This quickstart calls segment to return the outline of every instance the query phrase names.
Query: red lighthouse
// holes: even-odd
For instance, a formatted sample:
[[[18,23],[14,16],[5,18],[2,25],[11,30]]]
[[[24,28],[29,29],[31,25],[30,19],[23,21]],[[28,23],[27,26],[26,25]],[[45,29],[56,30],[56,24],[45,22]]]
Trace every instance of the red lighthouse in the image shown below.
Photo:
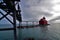
[[[43,18],[39,20],[39,24],[45,25],[49,23],[48,22],[44,16]]]

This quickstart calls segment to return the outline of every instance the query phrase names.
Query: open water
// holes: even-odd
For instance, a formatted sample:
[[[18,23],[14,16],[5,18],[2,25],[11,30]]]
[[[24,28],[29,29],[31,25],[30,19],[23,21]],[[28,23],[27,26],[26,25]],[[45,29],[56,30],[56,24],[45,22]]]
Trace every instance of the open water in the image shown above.
[[[60,40],[60,23],[53,23],[55,24],[50,24],[50,25],[43,27],[38,26],[40,27],[28,28],[20,29],[22,28],[18,29],[17,27],[17,34],[18,40],[27,40],[29,38],[36,40]],[[13,30],[8,30],[10,31],[0,31],[0,40],[14,40],[14,36],[13,32],[14,34]],[[0,28],[5,28],[12,27],[12,25],[7,25],[9,24],[5,25],[0,24]]]

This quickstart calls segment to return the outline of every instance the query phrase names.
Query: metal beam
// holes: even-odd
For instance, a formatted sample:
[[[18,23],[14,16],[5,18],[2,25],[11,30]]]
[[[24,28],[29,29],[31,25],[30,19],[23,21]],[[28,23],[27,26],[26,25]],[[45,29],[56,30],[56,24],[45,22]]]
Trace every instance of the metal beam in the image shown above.
[[[14,6],[13,10],[12,14],[13,12],[13,21],[14,33],[14,40],[17,40],[17,36],[16,25],[16,14],[15,3],[13,1],[13,6]]]
[[[0,18],[0,20],[7,16],[7,15],[11,13],[4,14],[6,15],[4,15],[1,11],[0,13],[4,16]]]
[[[5,31],[10,30],[14,30],[14,28],[0,28],[0,31]]]
[[[13,14],[13,20],[14,24],[13,22],[14,30],[14,40],[17,40],[17,36],[16,29],[16,11],[14,11]]]
[[[4,18],[5,17],[9,22],[13,24],[13,22],[9,19],[6,17],[8,14],[8,12],[5,16],[3,13],[0,13],[4,16],[0,18],[0,20]]]

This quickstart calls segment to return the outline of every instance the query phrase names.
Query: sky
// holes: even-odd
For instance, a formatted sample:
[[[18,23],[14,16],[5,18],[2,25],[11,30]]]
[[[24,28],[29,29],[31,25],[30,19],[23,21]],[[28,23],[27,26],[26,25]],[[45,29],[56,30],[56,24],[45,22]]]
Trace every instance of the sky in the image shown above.
[[[60,18],[60,0],[23,0],[25,1],[21,0],[22,11],[23,19],[26,20],[32,20],[37,21],[35,20],[39,21],[44,15],[46,17],[48,21],[55,21],[56,23],[56,21],[59,22]],[[58,20],[59,21],[57,21],[57,20]]]
[[[60,22],[60,0],[21,0],[20,7],[21,5],[21,10],[22,20],[25,21],[39,21],[44,15],[48,21],[52,21],[57,23]],[[7,19],[2,19],[4,20],[0,21],[0,24],[2,21],[2,23],[6,21],[3,21]],[[0,15],[1,15],[1,14],[0,13]],[[8,23],[8,22],[7,21],[7,23]]]

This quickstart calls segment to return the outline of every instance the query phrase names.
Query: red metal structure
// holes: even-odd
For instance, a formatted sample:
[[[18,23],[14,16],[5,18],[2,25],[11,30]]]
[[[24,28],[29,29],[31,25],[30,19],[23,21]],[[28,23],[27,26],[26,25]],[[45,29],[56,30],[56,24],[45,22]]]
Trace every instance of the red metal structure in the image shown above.
[[[48,23],[45,17],[43,17],[43,18],[39,20],[39,24],[45,25],[48,24]]]

